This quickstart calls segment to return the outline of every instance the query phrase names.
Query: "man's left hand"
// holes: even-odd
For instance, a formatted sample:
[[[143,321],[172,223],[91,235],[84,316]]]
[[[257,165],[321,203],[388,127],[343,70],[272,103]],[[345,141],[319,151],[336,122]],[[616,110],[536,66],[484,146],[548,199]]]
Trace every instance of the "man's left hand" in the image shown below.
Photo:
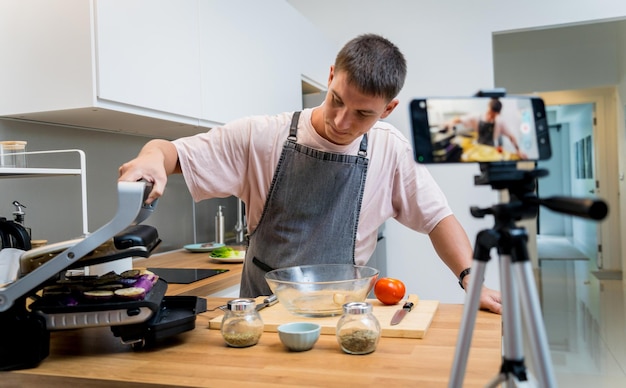
[[[500,292],[483,286],[480,297],[480,309],[489,311],[497,314],[501,314],[502,310],[502,304],[501,296]]]

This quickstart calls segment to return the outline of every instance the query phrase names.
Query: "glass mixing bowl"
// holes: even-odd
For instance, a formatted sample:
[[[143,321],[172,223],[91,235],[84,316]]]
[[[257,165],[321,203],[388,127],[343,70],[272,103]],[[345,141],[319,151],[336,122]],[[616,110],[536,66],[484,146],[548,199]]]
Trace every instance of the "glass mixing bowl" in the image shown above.
[[[337,264],[316,264],[290,267],[274,270],[266,273],[265,278],[272,292],[276,295],[279,302],[292,314],[311,317],[330,316],[342,314],[342,305],[348,302],[361,302],[365,300],[378,279],[379,271],[375,268],[364,266]]]

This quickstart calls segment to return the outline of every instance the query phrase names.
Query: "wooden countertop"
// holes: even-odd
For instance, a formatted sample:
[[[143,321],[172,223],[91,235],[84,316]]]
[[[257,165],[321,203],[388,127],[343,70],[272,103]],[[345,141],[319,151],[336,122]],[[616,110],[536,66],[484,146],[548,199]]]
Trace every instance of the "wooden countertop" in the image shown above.
[[[66,387],[71,384],[82,387],[102,387],[119,386],[136,387],[159,386],[215,387],[334,386],[378,386],[382,383],[392,386],[422,386],[445,387],[449,378],[462,312],[462,305],[441,304],[424,339],[381,338],[376,351],[366,356],[347,355],[341,351],[333,335],[322,335],[312,350],[299,353],[286,350],[275,333],[264,332],[257,346],[242,349],[226,347],[219,330],[208,330],[209,319],[221,314],[220,310],[208,311],[197,316],[195,329],[160,341],[156,347],[134,351],[113,335],[108,327],[51,332],[50,354],[37,368],[10,372],[1,372],[0,379],[8,386],[29,387],[33,386]],[[463,387],[483,386],[498,373],[501,361],[501,316],[481,311],[477,316]],[[168,295],[204,295],[238,283],[242,264],[229,264],[230,271],[187,286],[170,284]],[[137,266],[163,266],[187,268],[223,268],[224,264],[210,262],[205,255],[178,251],[151,257],[144,262],[137,262]],[[225,303],[227,298],[207,298],[208,309],[212,309]]]

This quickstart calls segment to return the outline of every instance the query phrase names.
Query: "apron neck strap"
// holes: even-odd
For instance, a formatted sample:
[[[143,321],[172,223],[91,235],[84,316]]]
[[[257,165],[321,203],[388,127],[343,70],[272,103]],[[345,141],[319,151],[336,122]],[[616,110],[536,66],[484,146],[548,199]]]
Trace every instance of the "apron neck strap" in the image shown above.
[[[299,118],[301,111],[296,111],[298,112],[294,112],[290,126],[290,130],[289,134],[288,139],[295,142],[297,139],[297,128],[299,120]]]
[[[293,113],[288,139],[288,140],[296,142],[297,138],[297,128],[301,111],[297,111]],[[367,145],[368,143],[367,134],[364,134],[361,141],[359,148],[358,155],[363,157],[367,157]]]
[[[367,155],[367,143],[368,145],[367,133],[365,133],[362,138],[359,149],[358,155],[364,157],[368,156]]]

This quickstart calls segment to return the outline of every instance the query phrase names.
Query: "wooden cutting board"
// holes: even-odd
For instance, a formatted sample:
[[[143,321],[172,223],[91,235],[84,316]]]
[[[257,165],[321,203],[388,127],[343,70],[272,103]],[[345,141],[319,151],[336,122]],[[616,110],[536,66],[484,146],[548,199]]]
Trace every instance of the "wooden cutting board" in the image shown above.
[[[439,301],[429,300],[419,300],[415,307],[404,318],[398,325],[390,325],[391,318],[397,310],[401,309],[404,301],[392,306],[384,305],[375,299],[368,299],[367,301],[372,304],[374,314],[379,321],[381,328],[381,336],[386,337],[409,338],[423,338],[427,330],[430,325],[439,305]],[[314,322],[321,325],[321,334],[335,335],[336,325],[341,316],[325,317],[302,317],[289,313],[281,303],[277,303],[260,311],[261,317],[264,323],[264,332],[276,332],[279,325],[290,322]],[[209,325],[209,329],[220,330],[223,314],[210,320]],[[414,299],[418,296],[410,296]]]

